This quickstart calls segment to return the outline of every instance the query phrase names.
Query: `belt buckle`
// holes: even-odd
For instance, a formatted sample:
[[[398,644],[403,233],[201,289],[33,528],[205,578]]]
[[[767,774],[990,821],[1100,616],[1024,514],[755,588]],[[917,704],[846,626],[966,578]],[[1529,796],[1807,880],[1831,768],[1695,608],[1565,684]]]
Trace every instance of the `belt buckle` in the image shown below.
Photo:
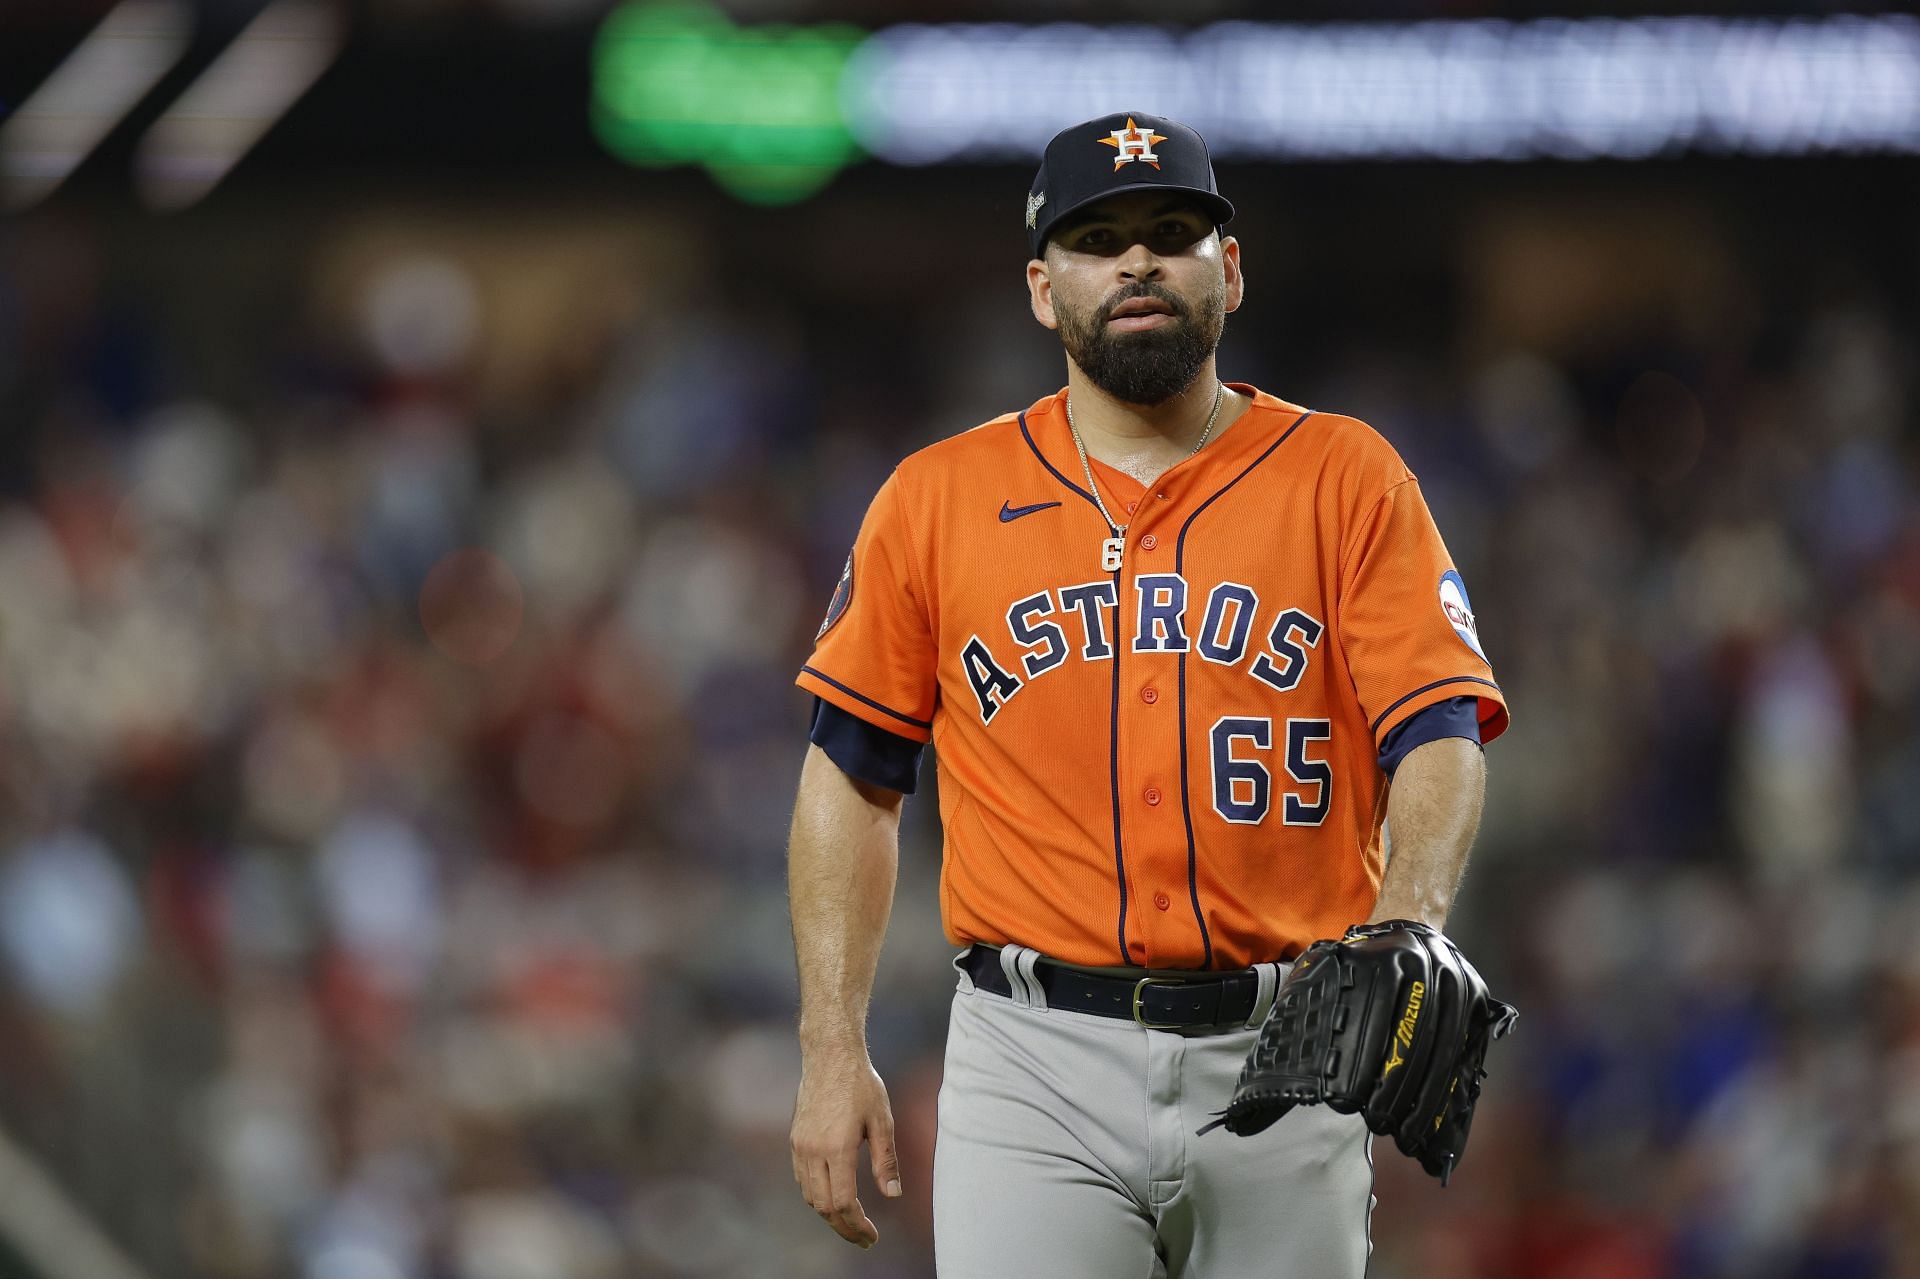
[[[1142,1017],[1141,1004],[1141,996],[1143,989],[1150,985],[1178,986],[1186,983],[1182,979],[1174,978],[1147,976],[1137,980],[1132,994],[1132,1016],[1136,1023],[1147,1029],[1182,1029],[1188,1024],[1183,1022],[1160,1023],[1148,1021]]]

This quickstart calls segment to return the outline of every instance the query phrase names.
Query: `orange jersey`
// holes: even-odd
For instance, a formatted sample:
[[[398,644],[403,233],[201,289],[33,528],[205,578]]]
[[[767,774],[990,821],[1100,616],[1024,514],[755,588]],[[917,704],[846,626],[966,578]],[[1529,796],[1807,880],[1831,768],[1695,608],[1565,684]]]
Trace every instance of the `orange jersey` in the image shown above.
[[[1018,943],[1073,964],[1224,970],[1288,957],[1370,915],[1380,890],[1387,778],[1376,761],[1382,740],[1407,717],[1450,697],[1475,696],[1483,742],[1505,730],[1509,713],[1480,646],[1466,594],[1412,474],[1386,440],[1358,419],[1315,412],[1237,384],[1255,402],[1216,439],[1145,486],[1096,460],[1093,473],[1114,519],[1128,521],[1120,569],[1101,567],[1108,527],[1088,491],[1064,413],[1065,391],[921,450],[900,463],[873,500],[799,686],[867,722],[935,748],[944,844],[940,894],[944,932],[953,945]]]

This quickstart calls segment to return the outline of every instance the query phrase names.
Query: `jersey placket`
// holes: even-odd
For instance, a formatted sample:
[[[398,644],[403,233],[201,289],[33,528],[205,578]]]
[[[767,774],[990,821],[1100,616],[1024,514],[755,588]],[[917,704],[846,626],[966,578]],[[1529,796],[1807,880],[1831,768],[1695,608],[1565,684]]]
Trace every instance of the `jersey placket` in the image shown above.
[[[1184,585],[1174,573],[1173,540],[1184,477],[1164,476],[1149,489],[1107,465],[1097,464],[1096,479],[1117,508],[1113,515],[1127,521],[1126,548],[1117,576],[1119,652],[1116,763],[1123,846],[1127,849],[1128,895],[1133,904],[1127,930],[1128,962],[1153,966],[1192,966],[1200,947],[1186,904],[1189,898],[1180,755],[1182,729],[1176,688],[1178,652],[1186,645]]]

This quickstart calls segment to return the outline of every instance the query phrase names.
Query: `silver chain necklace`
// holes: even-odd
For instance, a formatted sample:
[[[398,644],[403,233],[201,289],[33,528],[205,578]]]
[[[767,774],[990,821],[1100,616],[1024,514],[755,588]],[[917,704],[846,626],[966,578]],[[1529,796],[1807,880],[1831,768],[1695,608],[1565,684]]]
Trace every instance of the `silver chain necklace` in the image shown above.
[[[1121,566],[1127,525],[1117,523],[1106,508],[1095,482],[1084,443],[1073,420],[1070,396],[1066,402],[1066,417],[1090,492],[1112,535],[1102,541],[1102,568],[1107,571],[1118,570]],[[1224,383],[1217,382],[1215,398],[1201,436],[1186,458],[1194,457],[1208,441],[1224,395]]]

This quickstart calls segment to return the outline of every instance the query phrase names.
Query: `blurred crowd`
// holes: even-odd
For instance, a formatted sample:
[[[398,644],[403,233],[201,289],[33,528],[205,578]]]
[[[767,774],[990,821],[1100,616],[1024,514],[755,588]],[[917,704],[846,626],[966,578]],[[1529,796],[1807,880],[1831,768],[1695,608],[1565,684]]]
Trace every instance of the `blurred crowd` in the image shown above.
[[[810,1212],[792,1182],[786,1138],[798,1068],[783,845],[809,705],[791,686],[867,500],[898,456],[1059,386],[1058,347],[1024,315],[1013,239],[1001,273],[958,272],[934,299],[908,266],[859,283],[757,282],[710,232],[527,213],[489,225],[456,208],[384,216],[377,208],[281,230],[216,210],[162,247],[141,226],[51,212],[0,231],[0,1121],[154,1279],[596,1279],[601,1276],[930,1277],[933,1114],[952,977],[933,890],[939,855],[931,772],[906,809],[900,891],[874,1004],[870,1040],[900,1125],[907,1197],[876,1205],[880,1246],[855,1251]],[[1230,322],[1223,374],[1374,422],[1409,458],[1468,583],[1515,722],[1490,752],[1489,812],[1453,931],[1523,1018],[1502,1046],[1463,1172],[1444,1193],[1383,1147],[1372,1273],[1382,1279],[1892,1279],[1920,1274],[1920,548],[1912,314],[1870,270],[1817,293],[1788,295],[1758,255],[1732,253],[1703,297],[1601,299],[1548,274],[1532,298],[1509,296],[1516,239],[1422,266],[1445,302],[1411,325],[1337,321],[1307,344],[1282,300],[1333,290],[1342,252],[1267,270],[1287,277]]]

